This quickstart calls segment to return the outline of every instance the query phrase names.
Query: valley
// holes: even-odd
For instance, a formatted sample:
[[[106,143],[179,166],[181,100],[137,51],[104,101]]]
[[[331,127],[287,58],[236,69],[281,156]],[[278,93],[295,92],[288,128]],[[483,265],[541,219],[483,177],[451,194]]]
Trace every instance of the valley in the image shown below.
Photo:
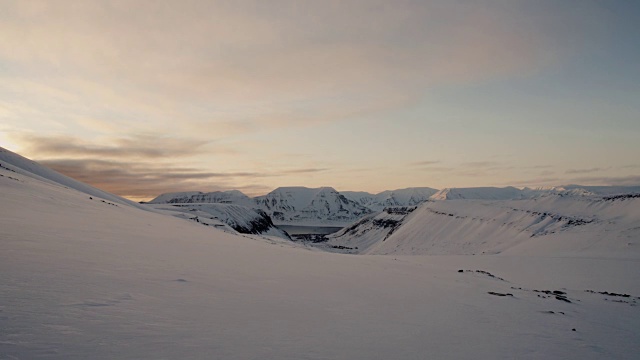
[[[185,202],[140,205],[69,179],[16,154],[0,150],[0,174],[0,357],[9,359],[220,358],[337,359],[341,358],[394,359],[524,358],[627,359],[640,352],[638,333],[640,326],[640,234],[640,198],[609,189],[590,190],[558,189],[527,198],[507,199],[478,199],[482,194],[476,190],[472,199],[425,200],[417,204],[372,210],[315,245],[312,241],[290,241],[265,211],[231,203]],[[336,231],[336,226],[284,225],[293,234]]]

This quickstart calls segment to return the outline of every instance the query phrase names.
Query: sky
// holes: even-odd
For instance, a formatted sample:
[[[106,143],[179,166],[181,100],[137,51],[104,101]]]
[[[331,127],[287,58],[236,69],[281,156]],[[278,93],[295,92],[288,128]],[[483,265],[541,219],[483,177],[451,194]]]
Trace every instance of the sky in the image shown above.
[[[146,200],[165,192],[239,189],[249,195],[262,195],[279,186],[331,186],[339,190],[379,191],[420,186],[437,188],[483,186],[640,185],[640,3],[635,1],[557,0],[287,1],[20,1],[0,0],[0,145],[79,180],[135,200]]]

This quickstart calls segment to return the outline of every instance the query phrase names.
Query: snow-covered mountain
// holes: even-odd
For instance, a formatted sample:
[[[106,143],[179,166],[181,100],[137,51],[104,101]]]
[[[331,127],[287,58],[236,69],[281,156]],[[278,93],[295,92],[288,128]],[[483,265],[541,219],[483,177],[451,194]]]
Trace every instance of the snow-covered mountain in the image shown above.
[[[410,188],[384,191],[377,194],[372,194],[364,192],[352,191],[343,191],[341,192],[345,197],[373,210],[378,211],[386,207],[411,206],[417,205],[425,201],[439,191],[436,189],[425,187],[413,187],[415,188]]]
[[[361,254],[366,253],[370,247],[376,244],[380,241],[384,241],[398,228],[402,225],[406,217],[418,208],[414,206],[412,207],[388,207],[373,214],[368,215],[335,233],[328,235],[326,244],[319,244],[317,246],[329,251],[336,249],[344,253]]]
[[[149,204],[161,204],[165,203],[174,204],[205,203],[210,203],[233,204],[251,207],[254,203],[251,198],[240,191],[236,190],[231,190],[227,191],[218,191],[205,193],[197,191],[191,192],[178,192],[162,194],[149,202]]]
[[[529,198],[538,195],[538,192],[530,190],[524,190],[513,187],[505,187],[501,188],[497,187],[474,187],[470,188],[446,188],[437,192],[430,197],[431,200],[447,200],[470,199],[497,200],[507,200]]]
[[[574,185],[566,185],[552,188],[558,193],[567,192],[572,192],[576,193],[581,191],[584,193],[607,196],[608,195],[616,195],[625,194],[640,193],[640,186],[592,186],[578,185],[572,184]]]
[[[506,200],[529,199],[542,196],[551,195],[582,196],[609,195],[636,193],[640,193],[640,186],[596,186],[574,185],[532,188],[500,187],[481,187],[459,188],[446,188],[437,192],[430,197],[430,200],[459,200],[463,199],[472,200]]]
[[[236,190],[221,192],[204,193],[200,192],[184,192],[163,194],[150,201],[151,204],[180,204],[215,203],[236,204],[264,211],[278,224],[319,225],[342,226],[350,223],[373,211],[354,201],[348,199],[334,189],[329,187],[316,188],[296,187],[279,187],[266,195],[250,198]]]
[[[344,225],[352,222],[371,212],[368,208],[348,199],[331,187],[314,188],[298,187],[280,187],[266,195],[253,198],[257,206],[267,212],[276,223],[287,224],[307,224],[312,225],[321,224]]]
[[[640,195],[634,194],[607,196],[587,196],[564,192],[558,192],[523,200],[458,200],[425,202],[414,211],[401,216],[384,212],[369,217],[330,236],[329,245],[345,247],[352,252],[358,246],[358,253],[379,254],[494,254],[498,253],[529,254],[536,252],[568,256],[583,255],[594,253],[620,257],[640,255]]]
[[[207,226],[213,226],[219,229],[236,234],[250,234],[274,236],[286,239],[290,239],[288,234],[274,225],[271,219],[264,211],[234,204],[212,203],[185,203],[181,204],[150,204],[148,205],[157,211],[182,218],[188,219]]]
[[[376,213],[388,207],[399,207],[416,206],[427,201],[462,200],[521,200],[549,196],[580,196],[587,197],[601,195],[612,195],[624,193],[640,192],[640,187],[566,185],[557,187],[535,188],[494,187],[450,188],[439,190],[426,187],[412,188],[385,191],[375,194],[358,191],[347,191],[339,192],[332,188],[280,187],[266,195],[250,198],[237,190],[206,193],[198,192],[186,192],[162,194],[149,203],[155,204],[180,204],[211,203],[234,204],[265,211],[276,224],[344,226],[361,219],[368,214]]]
[[[420,242],[411,230],[430,228],[450,237],[427,239],[436,253],[468,254],[472,248],[499,248],[501,254],[489,256],[457,255],[395,256],[346,256],[307,249],[277,238],[229,233],[207,226],[117,201],[118,197],[71,181],[37,167],[39,175],[24,169],[34,163],[0,164],[0,359],[210,359],[428,359],[631,359],[639,353],[640,255],[638,251],[638,194],[602,196],[599,201],[585,196],[549,195],[530,200],[486,201],[471,200],[429,201],[414,210],[390,211],[375,220],[382,228],[401,223],[381,244],[404,253]],[[506,246],[510,236],[495,229],[523,227],[531,221],[522,231],[535,236],[515,238],[516,245]],[[204,208],[189,213],[204,217]],[[172,210],[183,208],[162,204]]]

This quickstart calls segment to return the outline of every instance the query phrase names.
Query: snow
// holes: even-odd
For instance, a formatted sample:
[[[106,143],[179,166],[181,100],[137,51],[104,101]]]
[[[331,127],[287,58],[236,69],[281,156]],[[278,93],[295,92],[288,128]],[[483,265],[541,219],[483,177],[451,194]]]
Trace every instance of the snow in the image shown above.
[[[560,194],[577,196],[612,195],[640,193],[640,186],[599,186],[575,185],[570,185],[546,187],[529,188],[501,187],[482,187],[460,188],[446,188],[439,191],[430,197],[431,200],[458,200],[462,199],[473,200],[505,200],[528,199],[553,194]]]
[[[502,188],[494,187],[475,187],[471,188],[446,188],[439,191],[430,197],[430,199],[435,200],[473,199],[499,200],[519,199],[525,197],[531,197],[532,195],[530,191],[523,190],[513,187],[506,187]]]
[[[635,193],[640,193],[640,186],[595,186],[573,185],[564,185],[566,186],[559,187],[559,189],[570,190],[578,189],[582,189],[591,193],[601,195],[613,195]]]
[[[368,249],[381,241],[385,241],[395,230],[401,226],[404,220],[411,212],[415,211],[416,207],[411,207],[387,208],[382,211],[369,215],[335,233],[329,235],[327,243],[316,245],[328,251],[334,251],[338,247],[339,252],[355,254],[360,254],[367,253]]]
[[[379,211],[386,207],[407,206],[411,206],[416,205],[425,201],[438,192],[438,190],[426,187],[413,187],[415,188],[410,188],[384,191],[375,195],[370,193],[354,191],[346,191],[340,192],[346,197],[361,204],[373,210]]]
[[[181,204],[190,203],[221,203],[236,204],[265,211],[277,224],[318,226],[324,225],[333,226],[343,226],[371,212],[371,210],[357,203],[346,198],[334,189],[329,187],[314,188],[298,187],[280,187],[266,195],[256,197],[252,199],[236,190],[221,192],[206,193],[198,192],[190,192],[162,194],[150,202],[154,204],[167,203]]]
[[[254,205],[253,200],[238,190],[230,190],[228,191],[218,191],[206,193],[197,191],[168,193],[162,194],[149,202],[151,204],[175,203],[179,204],[196,203],[221,203],[241,205],[243,206],[250,207]]]
[[[286,239],[290,239],[289,235],[275,226],[267,214],[260,210],[256,210],[241,206],[232,204],[212,203],[185,203],[181,204],[149,204],[154,210],[185,219],[189,219],[201,224],[218,228],[234,234],[255,234],[273,236]]]
[[[569,196],[565,193],[546,195],[531,199],[513,200],[463,200],[431,201],[424,203],[411,213],[400,215],[381,212],[330,236],[329,245],[358,248],[358,252],[349,249],[349,253],[420,255],[485,254],[511,253],[516,254],[553,254],[557,256],[585,256],[640,257],[640,197],[620,198]],[[389,220],[399,223],[389,228]]]
[[[426,187],[401,189],[390,191],[385,191],[375,195],[365,192],[357,192],[349,191],[339,192],[330,187],[310,188],[299,187],[279,187],[268,194],[251,199],[237,190],[207,193],[197,191],[170,193],[162,194],[148,203],[154,204],[171,203],[179,204],[192,203],[223,203],[236,204],[263,210],[269,214],[278,225],[334,226],[344,226],[372,212],[381,210],[389,206],[412,206],[425,201],[438,190]]]
[[[640,258],[637,251],[620,252],[620,241],[600,241],[584,253],[581,243],[568,242],[563,251],[573,256],[559,256],[548,243],[525,242],[497,255],[476,256],[466,255],[405,256],[395,255],[348,255],[314,251],[283,241],[269,241],[259,236],[239,236],[197,223],[116,202],[104,201],[25,171],[16,173],[0,167],[0,358],[7,359],[393,359],[604,359],[631,359],[640,353]],[[607,230],[625,232],[638,218],[636,199],[595,202],[550,196],[515,207],[520,210],[552,208],[583,216],[594,213],[601,219],[614,222]],[[462,201],[427,202],[404,219],[411,229],[428,209],[474,213],[479,210],[498,213],[495,202]],[[563,291],[570,303],[540,291]],[[452,244],[449,253],[466,253]]]
[[[90,195],[119,204],[132,206],[140,208],[145,208],[134,202],[116,195],[112,194],[106,192],[63,175],[55,171],[26,158],[0,147],[0,170],[4,170],[17,173],[39,180],[60,186],[70,188],[84,193]]]

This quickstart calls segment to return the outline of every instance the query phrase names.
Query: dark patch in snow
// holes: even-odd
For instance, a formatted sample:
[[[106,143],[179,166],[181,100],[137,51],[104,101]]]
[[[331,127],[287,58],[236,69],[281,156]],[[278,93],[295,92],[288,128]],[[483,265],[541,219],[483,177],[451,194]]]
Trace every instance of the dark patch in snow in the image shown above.
[[[631,306],[637,306],[637,300],[640,300],[640,297],[635,297],[628,294],[610,292],[606,291],[601,291],[585,290],[585,292],[594,294],[598,294],[610,297],[615,297],[613,298],[619,297],[625,299],[611,299],[605,298],[602,300],[612,302],[629,304]]]
[[[389,227],[393,228],[397,227],[400,222],[401,221],[389,219],[374,219],[373,221],[373,225],[380,228],[389,228]]]
[[[119,206],[115,204],[104,200],[100,200],[101,202],[106,204],[118,207]]]
[[[629,199],[640,198],[640,193],[635,193],[633,194],[623,194],[611,196],[607,196],[603,197],[603,200],[608,201],[616,201],[620,200],[624,201]]]
[[[332,245],[331,248],[343,250],[352,250],[355,248],[345,246],[337,245]]]
[[[9,179],[17,181],[21,181],[19,179],[9,176],[7,176],[0,174],[0,177],[7,177]]]
[[[388,207],[382,210],[388,214],[395,215],[407,215],[414,211],[417,207]]]
[[[0,168],[16,173],[16,171],[12,169],[8,168],[4,166],[0,163]]]
[[[632,296],[628,294],[622,294],[610,292],[605,291],[599,292],[598,292],[591,290],[585,290],[585,292],[592,293],[603,294],[601,295],[615,296],[628,298]]]
[[[322,243],[328,241],[326,235],[322,234],[295,234],[297,235],[292,235],[292,240],[297,241],[309,242],[314,243]]]
[[[571,302],[567,297],[565,292],[558,290],[535,290],[535,289],[531,291],[538,293],[542,293],[551,296],[555,296],[556,299],[562,301],[569,303],[571,303]]]
[[[498,277],[486,271],[480,270],[458,270],[459,273],[464,272],[479,273],[501,281],[506,281],[506,280],[500,277]]]

